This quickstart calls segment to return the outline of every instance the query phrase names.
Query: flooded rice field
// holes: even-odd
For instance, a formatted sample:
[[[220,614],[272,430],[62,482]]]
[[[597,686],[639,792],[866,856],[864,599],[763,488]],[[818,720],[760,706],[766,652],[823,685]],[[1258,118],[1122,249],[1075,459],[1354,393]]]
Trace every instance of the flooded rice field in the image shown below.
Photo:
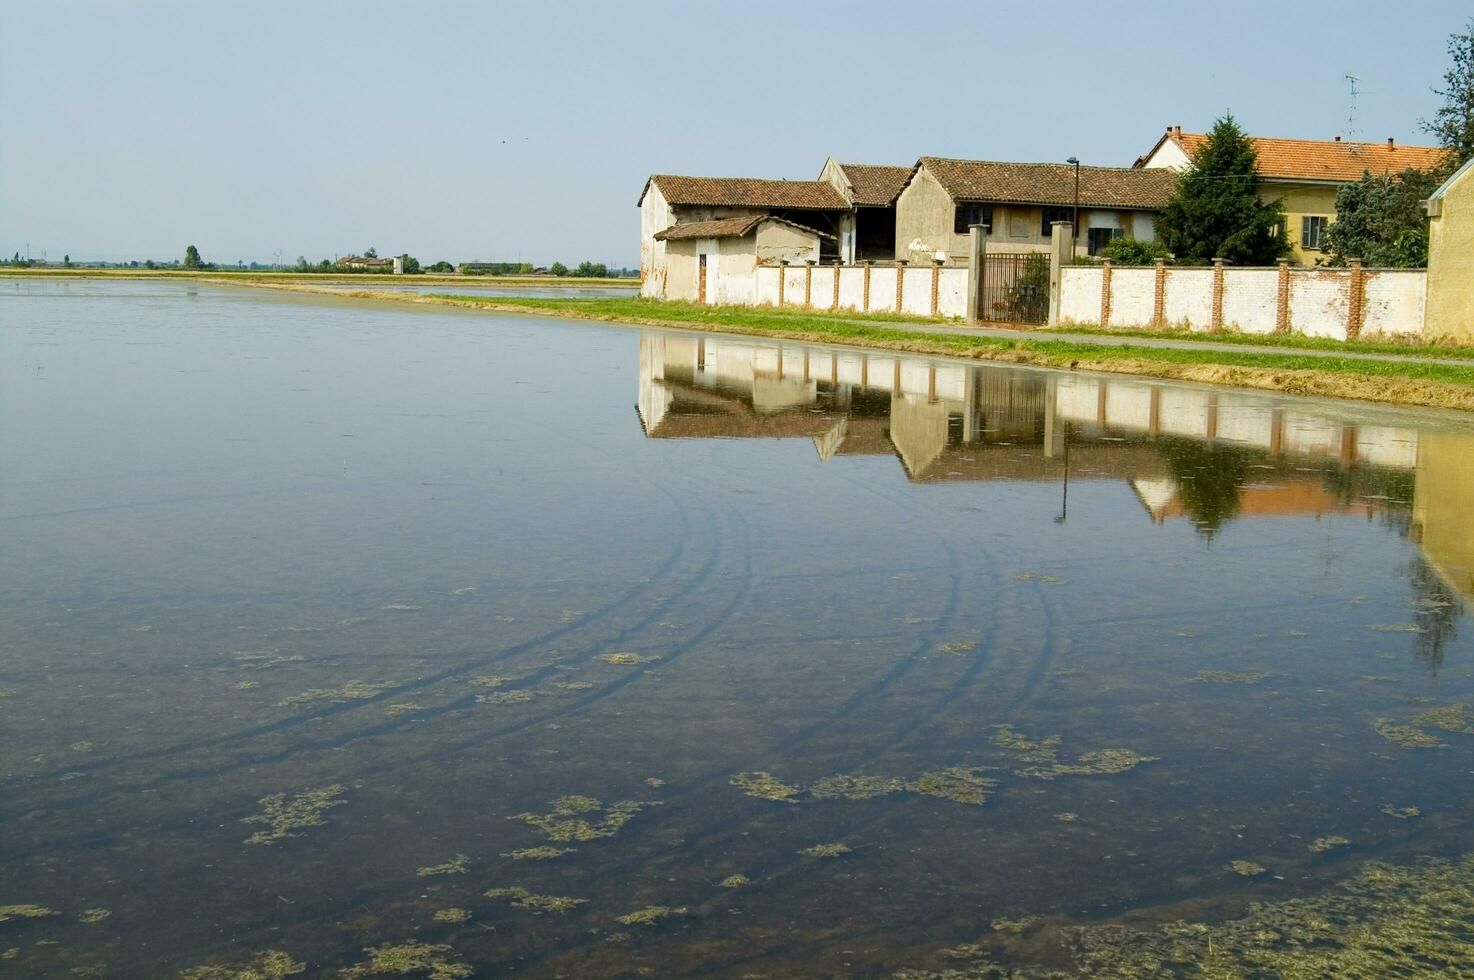
[[[0,974],[51,977],[904,977],[1468,975],[1474,968],[1474,626],[1465,615],[1474,577],[1474,427],[1450,417],[922,357],[293,296],[177,283],[84,281],[0,288]]]

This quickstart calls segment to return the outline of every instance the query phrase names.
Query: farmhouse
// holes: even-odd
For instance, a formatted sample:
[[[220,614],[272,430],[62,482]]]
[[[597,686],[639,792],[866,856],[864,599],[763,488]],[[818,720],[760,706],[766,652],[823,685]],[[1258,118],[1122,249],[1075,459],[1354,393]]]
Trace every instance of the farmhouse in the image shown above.
[[[350,255],[337,258],[335,265],[344,268],[383,271],[392,269],[394,265],[394,259]]]
[[[838,229],[840,258],[845,264],[866,261],[892,261],[896,256],[896,201],[916,170],[915,166],[843,164],[830,157],[822,170],[820,179],[830,182],[843,196],[852,209],[841,218]]]
[[[1429,218],[1429,255],[1425,330],[1435,336],[1453,336],[1467,342],[1474,333],[1474,158],[1450,176],[1430,197],[1425,205]]]
[[[774,215],[757,214],[700,221],[679,222],[653,235],[654,243],[664,246],[664,262],[659,279],[661,298],[694,302],[749,304],[754,303],[755,269],[760,263],[790,263],[818,262],[827,247],[834,244],[835,236]]]
[[[1331,140],[1317,140],[1250,137],[1257,154],[1257,170],[1263,182],[1261,199],[1282,199],[1288,220],[1287,235],[1295,262],[1311,267],[1324,261],[1325,230],[1335,219],[1335,195],[1341,186],[1359,180],[1363,174],[1395,175],[1406,169],[1433,170],[1442,163],[1446,151],[1433,147],[1398,145],[1390,138],[1383,143],[1343,142],[1339,136]],[[1207,141],[1207,134],[1185,133],[1179,125],[1170,126],[1151,149],[1136,162],[1136,168],[1180,171],[1192,166],[1192,158]]]

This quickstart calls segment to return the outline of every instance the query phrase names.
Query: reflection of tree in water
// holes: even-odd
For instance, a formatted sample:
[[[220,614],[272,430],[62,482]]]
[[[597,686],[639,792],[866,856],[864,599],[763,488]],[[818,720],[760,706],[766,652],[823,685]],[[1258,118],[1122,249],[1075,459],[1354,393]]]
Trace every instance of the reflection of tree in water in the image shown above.
[[[1240,493],[1250,464],[1261,455],[1245,448],[1226,444],[1208,444],[1187,438],[1164,436],[1157,440],[1156,448],[1167,464],[1171,475],[1178,485],[1179,498],[1185,511],[1190,514],[1199,533],[1211,539],[1223,524],[1237,515],[1240,502]]]
[[[1458,618],[1463,614],[1462,598],[1451,589],[1440,574],[1421,555],[1410,560],[1408,571],[1413,593],[1412,604],[1415,611],[1415,621],[1422,630],[1416,637],[1414,652],[1416,658],[1431,670],[1436,671],[1443,664],[1445,647],[1455,638]]]

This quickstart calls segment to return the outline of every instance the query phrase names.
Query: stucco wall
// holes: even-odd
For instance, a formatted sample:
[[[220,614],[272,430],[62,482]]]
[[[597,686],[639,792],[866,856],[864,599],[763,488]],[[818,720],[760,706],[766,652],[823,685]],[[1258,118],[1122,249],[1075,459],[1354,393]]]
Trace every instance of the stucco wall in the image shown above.
[[[1363,333],[1402,334],[1419,334],[1423,332],[1428,276],[1424,270],[1378,270],[1367,273],[1364,289],[1364,314]]]
[[[968,269],[948,267],[940,269],[938,277],[938,313],[945,317],[963,317],[966,309]],[[924,316],[931,315],[931,290],[932,268],[907,268],[903,299],[903,312]],[[892,313],[895,309],[897,266],[876,266],[871,268],[869,311]],[[865,311],[864,266],[847,265],[838,267],[840,282],[839,309]],[[760,264],[752,274],[751,303],[778,306],[778,281],[781,267]],[[813,270],[809,304],[815,309],[832,309],[835,269],[834,265],[816,265]],[[801,306],[804,301],[805,266],[788,266],[783,293],[783,306]]]
[[[1264,334],[1272,333],[1276,329],[1279,274],[1277,269],[1237,269],[1226,271],[1222,308],[1223,323],[1226,327],[1247,333]]]
[[[895,235],[897,258],[909,258],[911,243],[918,239],[929,253],[941,250],[957,255],[960,261],[966,262],[968,247],[966,237],[952,234],[954,219],[954,205],[951,197],[931,173],[923,166],[898,196],[896,204],[896,230]]]
[[[1111,323],[1150,323],[1153,317],[1155,300],[1155,268],[1121,268],[1112,269],[1112,300]]]
[[[1340,185],[1335,183],[1304,183],[1270,180],[1261,184],[1260,200],[1270,201],[1279,198],[1283,203],[1287,218],[1286,230],[1293,260],[1302,265],[1310,267],[1326,260],[1329,254],[1325,250],[1303,249],[1301,244],[1302,218],[1308,215],[1325,217],[1334,222],[1336,215],[1335,198]]]
[[[777,221],[768,221],[760,224],[756,232],[756,257],[761,262],[777,262],[783,260],[800,264],[809,260],[818,261],[820,254],[820,242],[817,236]]]
[[[1443,190],[1439,200],[1440,215],[1430,218],[1430,250],[1425,328],[1424,333],[1430,337],[1446,336],[1467,340],[1474,339],[1474,168],[1462,170]]]
[[[1164,299],[1164,318],[1167,324],[1176,327],[1191,327],[1206,328],[1211,322],[1211,301],[1212,271],[1205,269],[1168,269]],[[1116,321],[1115,326],[1126,326],[1125,321]]]
[[[673,224],[673,216],[665,198],[656,185],[651,182],[641,202],[641,248],[640,263],[641,295],[654,298],[663,296],[662,289],[666,280],[666,242],[656,241],[653,236]]]

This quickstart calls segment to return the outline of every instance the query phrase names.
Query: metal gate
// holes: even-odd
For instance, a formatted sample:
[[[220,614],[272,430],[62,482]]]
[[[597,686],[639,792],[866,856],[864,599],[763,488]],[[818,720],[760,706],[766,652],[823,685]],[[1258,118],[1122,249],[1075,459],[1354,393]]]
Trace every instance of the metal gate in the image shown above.
[[[1008,253],[986,252],[983,257],[983,271],[978,314],[982,321],[1027,324],[1042,324],[1047,321],[1049,304],[1050,271],[1049,254],[1044,252]]]

